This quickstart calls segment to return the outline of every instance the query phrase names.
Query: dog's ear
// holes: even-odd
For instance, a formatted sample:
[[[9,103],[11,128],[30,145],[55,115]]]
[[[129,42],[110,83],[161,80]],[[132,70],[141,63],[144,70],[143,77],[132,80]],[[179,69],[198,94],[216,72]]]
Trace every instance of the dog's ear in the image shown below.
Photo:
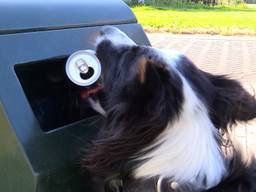
[[[137,61],[138,69],[138,78],[141,84],[146,83],[147,80],[153,80],[157,81],[158,80],[163,81],[167,79],[168,79],[171,74],[169,70],[167,69],[166,64],[162,63],[162,61],[160,61],[154,60],[152,56],[148,55],[143,55],[139,57]],[[151,79],[152,78],[154,79]]]
[[[152,115],[152,117],[156,117],[160,114],[165,114],[168,118],[172,117],[178,113],[183,100],[182,88],[182,81],[179,75],[169,69],[167,64],[161,60],[150,56],[151,55],[142,55],[136,60],[137,72],[135,82],[129,84],[129,86],[126,86],[127,94],[123,95],[129,95],[129,99],[134,99],[129,103],[134,103],[135,106],[132,108],[139,108],[135,111],[147,110],[142,112],[148,115]]]
[[[215,76],[210,74],[206,74],[216,89],[216,94],[213,103],[213,119],[219,128],[226,128],[228,124],[232,124],[238,121],[247,121],[256,118],[256,102],[255,97],[251,95],[243,88],[239,82],[228,78],[225,76]]]
[[[144,83],[145,79],[146,71],[147,64],[148,62],[146,57],[145,56],[141,56],[138,60],[138,64],[139,78],[140,83]]]

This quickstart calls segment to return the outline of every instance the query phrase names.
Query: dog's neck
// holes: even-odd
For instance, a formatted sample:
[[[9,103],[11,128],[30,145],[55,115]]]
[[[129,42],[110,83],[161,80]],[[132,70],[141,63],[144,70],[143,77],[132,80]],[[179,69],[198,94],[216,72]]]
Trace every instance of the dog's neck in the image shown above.
[[[134,171],[135,178],[150,178],[158,176],[169,178],[174,181],[182,183],[189,183],[197,185],[197,187],[205,189],[209,188],[219,183],[225,173],[225,167],[222,153],[219,145],[217,141],[218,136],[219,136],[217,131],[210,119],[206,108],[192,89],[186,79],[181,76],[183,84],[184,102],[182,111],[179,118],[173,122],[169,123],[165,130],[154,142],[148,149],[153,148],[146,155],[142,155],[138,160],[142,162]]]

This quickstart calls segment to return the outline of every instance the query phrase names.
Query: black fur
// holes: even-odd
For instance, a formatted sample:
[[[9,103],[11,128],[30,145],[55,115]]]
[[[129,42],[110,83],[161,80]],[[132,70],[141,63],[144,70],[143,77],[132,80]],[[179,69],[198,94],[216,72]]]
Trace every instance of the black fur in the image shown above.
[[[182,87],[181,79],[174,73],[170,74],[161,61],[152,64],[153,60],[148,59],[146,64],[147,66],[145,73],[145,82],[141,83],[138,78],[139,69],[138,68],[138,61],[142,55],[150,59],[150,51],[141,47],[123,47],[119,49],[115,49],[110,42],[106,41],[97,46],[97,55],[103,67],[103,72],[104,86],[107,99],[107,104],[106,109],[107,115],[105,124],[98,137],[89,148],[91,148],[84,163],[94,172],[103,173],[120,172],[131,169],[133,165],[129,164],[131,156],[136,156],[138,151],[150,144],[164,129],[169,122],[179,114],[183,100],[183,96],[180,87]]]
[[[107,115],[104,126],[99,133],[97,138],[88,147],[82,162],[82,166],[98,177],[101,182],[106,183],[106,179],[110,176],[117,175],[117,184],[121,180],[122,186],[118,186],[113,191],[118,191],[120,187],[125,192],[134,192],[139,191],[143,192],[154,191],[155,183],[151,180],[141,181],[135,180],[131,177],[130,172],[139,162],[131,161],[143,154],[139,152],[153,141],[165,128],[168,122],[178,118],[184,99],[182,91],[182,82],[178,74],[170,70],[167,63],[150,48],[141,46],[115,46],[108,40],[104,40],[97,46],[97,55],[103,67],[103,74],[104,90],[106,97],[106,109]],[[247,121],[256,117],[256,100],[237,81],[230,79],[225,76],[218,76],[207,73],[197,68],[193,63],[183,56],[179,60],[177,70],[189,81],[190,85],[208,109],[209,116],[217,129],[222,130],[223,133],[227,133],[228,127],[238,121]],[[224,140],[220,140],[219,143],[222,147],[232,151],[233,156],[226,160],[227,169],[229,174],[215,187],[205,191],[212,192],[252,192],[256,191],[256,164],[253,157],[247,163],[242,159],[241,152],[236,150],[231,141],[224,145]],[[164,186],[163,192],[176,191],[184,192],[193,191],[201,191],[188,183],[184,183],[174,190]],[[96,191],[104,191],[103,183],[98,190]],[[140,70],[140,65],[145,65],[145,70]],[[111,188],[105,187],[105,191],[111,191]],[[170,184],[165,182],[163,186]]]
[[[180,58],[178,67],[179,71],[190,81],[192,87],[203,101],[208,108],[213,122],[214,122],[216,128],[225,130],[229,125],[233,124],[237,121],[247,121],[256,117],[256,105],[255,98],[245,91],[238,81],[230,79],[226,76],[222,75],[214,75],[205,72],[199,69],[189,60],[184,56]]]

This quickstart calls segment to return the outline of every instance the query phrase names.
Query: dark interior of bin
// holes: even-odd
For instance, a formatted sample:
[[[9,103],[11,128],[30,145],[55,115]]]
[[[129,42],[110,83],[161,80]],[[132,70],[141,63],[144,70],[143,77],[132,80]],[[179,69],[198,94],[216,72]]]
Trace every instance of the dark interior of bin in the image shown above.
[[[36,117],[38,120],[41,127],[44,131],[49,131],[68,124],[96,115],[87,102],[81,99],[80,95],[82,88],[70,82],[65,72],[65,64],[68,57],[64,57],[60,58],[55,58],[37,62],[24,64],[17,64],[14,68],[26,96]]]

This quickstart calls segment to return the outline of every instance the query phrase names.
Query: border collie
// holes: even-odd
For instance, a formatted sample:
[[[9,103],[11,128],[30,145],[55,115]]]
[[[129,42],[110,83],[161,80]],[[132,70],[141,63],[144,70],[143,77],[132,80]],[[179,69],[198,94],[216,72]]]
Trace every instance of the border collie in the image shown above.
[[[256,100],[238,82],[223,75],[213,75],[199,69],[185,56],[177,52],[162,50],[146,46],[136,45],[125,33],[114,27],[107,26],[102,28],[96,42],[96,54],[102,64],[103,74],[103,90],[106,96],[105,105],[105,122],[96,139],[87,147],[86,152],[82,160],[82,167],[89,171],[97,178],[94,185],[98,187],[95,191],[150,192],[163,192],[176,191],[187,192],[191,191],[196,192],[202,191],[217,192],[256,192],[256,162],[253,155],[244,154],[230,134],[232,126],[238,121],[247,121],[256,117]]]

